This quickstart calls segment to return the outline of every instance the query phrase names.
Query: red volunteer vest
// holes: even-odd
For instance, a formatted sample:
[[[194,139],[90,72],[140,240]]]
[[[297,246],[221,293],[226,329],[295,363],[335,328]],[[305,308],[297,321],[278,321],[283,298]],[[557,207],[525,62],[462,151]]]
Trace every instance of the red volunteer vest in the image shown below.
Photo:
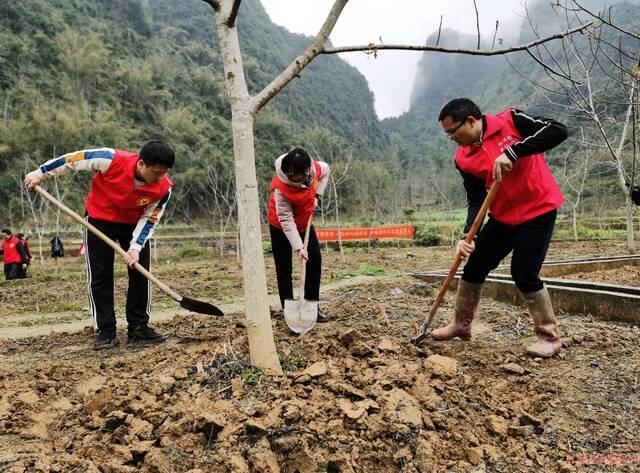
[[[172,186],[171,180],[165,175],[157,184],[145,184],[134,190],[135,170],[139,155],[121,150],[115,150],[115,155],[107,171],[100,173],[99,171],[93,178],[86,202],[86,211],[92,218],[119,223],[136,224],[146,209],[148,205],[161,199]]]
[[[4,264],[22,263],[22,259],[17,249],[18,239],[14,234],[12,236],[4,240],[2,244],[3,246],[4,256],[3,258]]]
[[[564,198],[544,159],[544,154],[540,153],[518,159],[510,172],[505,175],[489,210],[493,218],[504,224],[517,225],[557,208],[563,204]],[[514,126],[511,116],[511,110],[508,109],[494,116],[485,114],[486,128],[481,145],[459,146],[456,152],[455,161],[461,170],[484,180],[486,188],[490,188],[493,182],[492,173],[494,160],[511,144],[521,141],[522,137]]]
[[[313,179],[308,187],[294,187],[284,183],[279,179],[277,175],[273,177],[270,186],[271,193],[269,198],[268,215],[268,223],[276,228],[283,229],[278,218],[276,209],[274,192],[277,188],[282,194],[291,204],[293,210],[294,220],[297,228],[300,233],[304,233],[309,218],[313,213],[316,191],[319,180],[322,176],[322,169],[319,163],[312,161],[315,170]]]

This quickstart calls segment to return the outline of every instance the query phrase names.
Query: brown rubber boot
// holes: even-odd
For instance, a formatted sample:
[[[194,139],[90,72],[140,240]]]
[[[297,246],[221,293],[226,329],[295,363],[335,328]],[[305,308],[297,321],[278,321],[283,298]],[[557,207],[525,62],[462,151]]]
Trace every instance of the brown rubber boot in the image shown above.
[[[447,326],[432,331],[431,335],[434,340],[441,341],[448,340],[457,337],[466,340],[470,339],[471,335],[471,325],[479,304],[482,290],[484,283],[471,283],[460,279],[456,294],[454,320]]]
[[[530,313],[534,321],[534,329],[538,337],[538,341],[526,349],[527,353],[534,356],[548,358],[560,352],[562,346],[560,338],[557,333],[557,324],[548,290],[545,286],[543,289],[530,293],[523,294]]]

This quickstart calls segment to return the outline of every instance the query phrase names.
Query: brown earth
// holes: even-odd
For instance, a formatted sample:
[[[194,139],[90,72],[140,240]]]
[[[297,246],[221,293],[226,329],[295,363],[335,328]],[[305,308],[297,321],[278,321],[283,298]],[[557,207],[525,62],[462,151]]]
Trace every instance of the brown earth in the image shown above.
[[[638,286],[640,283],[640,266],[632,265],[625,266],[593,272],[581,272],[572,274],[563,278],[578,280],[584,280],[602,283],[619,285]]]
[[[248,349],[242,315],[233,313],[217,319],[183,314],[157,326],[170,337],[163,346],[141,347],[124,343],[112,351],[96,353],[91,350],[93,330],[0,341],[0,471],[85,472],[403,472],[636,471],[640,471],[640,329],[636,326],[600,321],[574,314],[558,314],[566,350],[550,361],[524,357],[524,347],[534,339],[528,314],[524,308],[483,299],[471,342],[426,342],[418,349],[409,342],[431,303],[436,291],[405,274],[412,271],[446,268],[453,258],[449,248],[409,249],[348,253],[344,264],[334,252],[325,256],[324,281],[368,268],[382,268],[386,273],[365,284],[339,287],[323,294],[323,306],[332,321],[299,338],[290,335],[278,313],[274,313],[274,332],[285,375],[269,376],[248,365]],[[240,278],[235,260],[200,259],[156,265],[158,275],[180,292],[213,300],[236,297]],[[18,287],[33,288],[19,300],[6,284],[1,286],[4,317],[28,316],[63,286],[65,302],[85,303],[80,263],[68,262],[54,283],[36,276]],[[549,259],[621,253],[620,244],[552,244]],[[436,325],[451,317],[452,305],[450,294],[436,316]],[[21,307],[15,314],[5,303]]]

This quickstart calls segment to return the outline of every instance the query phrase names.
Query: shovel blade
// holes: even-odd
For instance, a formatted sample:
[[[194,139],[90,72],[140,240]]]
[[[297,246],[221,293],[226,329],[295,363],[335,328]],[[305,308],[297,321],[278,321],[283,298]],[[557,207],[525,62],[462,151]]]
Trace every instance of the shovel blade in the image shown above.
[[[300,300],[295,300],[287,299],[285,300],[284,315],[285,321],[288,327],[295,333],[305,333],[312,329],[316,324],[318,307],[318,301]]]
[[[182,297],[180,304],[185,309],[195,312],[203,314],[216,316],[220,316],[224,315],[222,311],[217,307],[213,305],[206,302],[193,299],[186,297]]]

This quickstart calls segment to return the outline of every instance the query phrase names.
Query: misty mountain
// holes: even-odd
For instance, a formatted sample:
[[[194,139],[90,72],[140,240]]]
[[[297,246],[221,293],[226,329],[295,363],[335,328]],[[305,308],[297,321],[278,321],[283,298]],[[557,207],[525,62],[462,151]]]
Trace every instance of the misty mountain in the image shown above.
[[[562,109],[551,107],[548,100],[534,84],[542,84],[552,88],[557,86],[540,65],[524,52],[512,53],[506,56],[488,57],[424,52],[419,62],[412,92],[410,110],[400,117],[383,120],[384,129],[402,137],[415,155],[432,162],[442,169],[448,169],[454,146],[442,134],[437,119],[438,113],[443,104],[455,97],[468,97],[475,101],[483,112],[494,113],[511,106],[524,109],[541,115],[562,113]],[[541,0],[528,5],[531,21],[523,19],[517,44],[524,44],[537,38],[534,28],[539,37],[562,31],[562,10],[550,8],[549,2]],[[637,1],[617,1],[611,11],[611,17],[615,21],[635,32],[640,22],[640,15]],[[444,47],[476,49],[477,45],[477,36],[446,29],[440,34],[439,45]],[[537,49],[545,60],[558,69],[550,58],[549,51],[556,57],[562,57],[562,42],[555,41]],[[594,72],[594,87],[606,88],[609,78],[595,67]],[[577,34],[574,38],[579,49],[586,51],[590,47],[586,35]],[[622,44],[625,49],[639,51],[640,42],[626,36]],[[601,1],[585,0],[580,4],[596,12],[603,6]],[[433,32],[426,40],[426,44],[436,44],[437,32]],[[617,45],[617,35],[608,30],[608,41]],[[482,48],[490,49],[489,40],[482,38]],[[554,100],[562,104],[564,99],[553,96]],[[581,14],[581,18],[588,20],[587,14]]]

